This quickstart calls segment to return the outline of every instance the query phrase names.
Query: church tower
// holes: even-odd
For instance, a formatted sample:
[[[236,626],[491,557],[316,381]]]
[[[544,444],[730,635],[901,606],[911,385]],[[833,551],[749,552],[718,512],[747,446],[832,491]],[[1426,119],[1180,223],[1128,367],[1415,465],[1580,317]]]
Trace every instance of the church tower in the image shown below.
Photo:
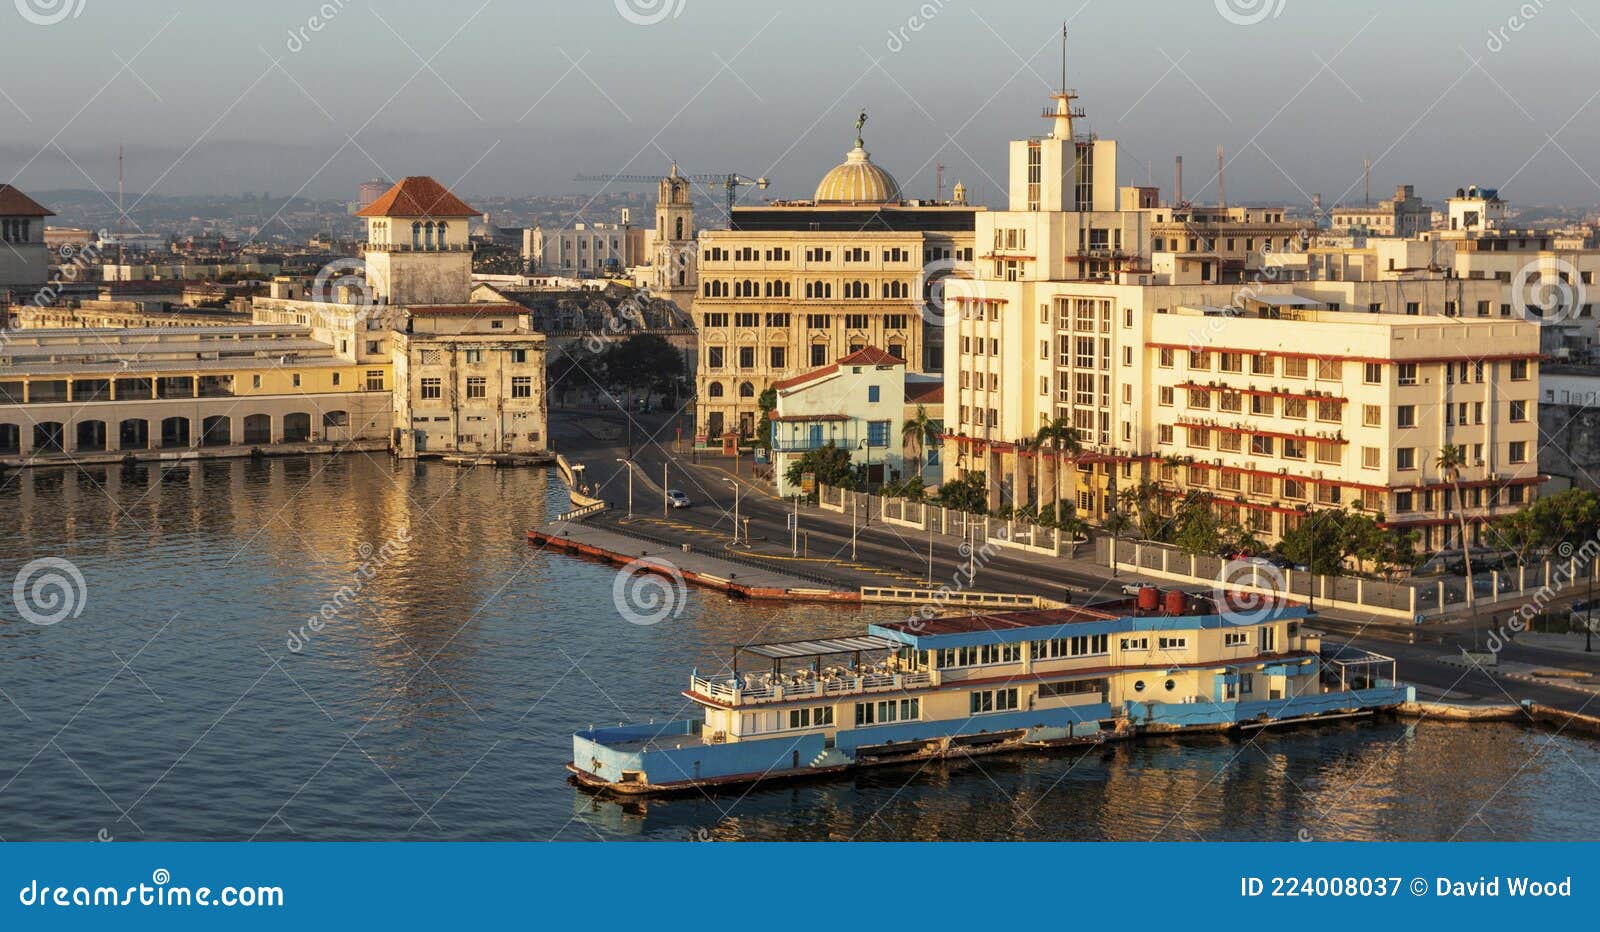
[[[378,303],[393,305],[445,305],[470,303],[472,252],[468,234],[468,222],[480,214],[429,176],[414,176],[403,179],[356,215],[367,220],[368,233],[364,256],[368,285]]]
[[[653,294],[669,299],[685,312],[689,311],[698,290],[696,241],[689,179],[681,175],[675,162],[669,175],[659,181],[652,265],[654,272]]]

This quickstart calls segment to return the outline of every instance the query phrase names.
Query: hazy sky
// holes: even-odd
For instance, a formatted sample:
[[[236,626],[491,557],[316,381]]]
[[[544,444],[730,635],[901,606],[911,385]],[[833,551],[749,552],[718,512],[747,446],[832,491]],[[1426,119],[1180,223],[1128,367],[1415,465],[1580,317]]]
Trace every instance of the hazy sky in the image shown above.
[[[1592,2],[1217,0],[915,3],[898,0],[817,0],[777,3],[729,0],[427,0],[244,3],[189,0],[11,0],[0,4],[7,55],[0,77],[0,178],[30,190],[115,185],[115,147],[126,141],[128,189],[178,195],[244,191],[350,197],[365,177],[431,174],[464,195],[594,190],[571,180],[578,172],[658,172],[671,155],[689,170],[771,176],[777,196],[809,196],[819,176],[850,148],[856,111],[868,109],[867,147],[912,196],[933,194],[935,163],[985,203],[1000,203],[1006,141],[1044,131],[1038,114],[1059,74],[1059,24],[1071,20],[1070,75],[1095,133],[1121,141],[1123,182],[1171,186],[1173,154],[1185,154],[1187,194],[1210,201],[1217,145],[1226,147],[1229,200],[1360,201],[1362,158],[1371,156],[1375,197],[1407,181],[1431,198],[1468,183],[1496,186],[1517,203],[1600,204],[1600,5]],[[30,24],[22,8],[38,20],[76,10],[60,23]]]

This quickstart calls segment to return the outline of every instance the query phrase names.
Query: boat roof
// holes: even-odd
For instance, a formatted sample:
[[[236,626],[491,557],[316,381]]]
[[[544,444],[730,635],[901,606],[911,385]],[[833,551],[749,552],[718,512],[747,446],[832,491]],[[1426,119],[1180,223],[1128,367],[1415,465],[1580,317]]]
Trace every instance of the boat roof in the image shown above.
[[[1085,605],[937,618],[912,617],[907,620],[870,625],[869,631],[919,649],[930,649],[1100,634],[1245,626],[1306,617],[1311,613],[1305,605],[1288,599],[1232,590],[1185,594],[1188,600],[1184,614],[1167,614],[1161,604],[1154,610],[1140,610],[1136,598],[1119,599]]]
[[[873,635],[838,638],[778,642],[741,646],[736,650],[774,659],[784,659],[877,650],[895,649],[902,646],[901,642]]]

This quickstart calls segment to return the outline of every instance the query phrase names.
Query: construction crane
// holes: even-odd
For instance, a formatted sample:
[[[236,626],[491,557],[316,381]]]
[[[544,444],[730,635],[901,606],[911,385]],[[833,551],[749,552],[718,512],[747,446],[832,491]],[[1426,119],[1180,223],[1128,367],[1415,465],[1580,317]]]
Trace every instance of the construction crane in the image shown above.
[[[674,164],[673,174],[692,183],[725,189],[727,210],[729,217],[737,199],[739,187],[753,187],[763,190],[770,186],[768,178],[752,178],[736,173],[680,173]],[[632,183],[657,184],[669,175],[581,174],[574,179],[579,182]]]

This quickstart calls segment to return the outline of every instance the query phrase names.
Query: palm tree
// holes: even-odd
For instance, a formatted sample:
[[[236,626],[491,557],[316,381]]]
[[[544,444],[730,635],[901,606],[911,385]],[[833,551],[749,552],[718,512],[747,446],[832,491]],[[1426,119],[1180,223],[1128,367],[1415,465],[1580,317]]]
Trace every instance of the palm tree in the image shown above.
[[[926,452],[929,445],[937,440],[937,424],[928,414],[925,406],[919,404],[914,417],[905,421],[902,430],[902,443],[915,449],[919,463],[918,476],[925,479],[925,468],[927,464]]]
[[[1075,458],[1083,451],[1082,434],[1065,416],[1058,416],[1040,427],[1033,440],[1036,448],[1048,447],[1055,454],[1052,459],[1051,508],[1059,513],[1060,482],[1059,477],[1061,454],[1064,450],[1071,458]]]
[[[1465,502],[1461,495],[1460,474],[1466,462],[1465,447],[1458,444],[1447,444],[1441,448],[1437,458],[1436,467],[1443,478],[1447,479],[1451,484],[1458,517],[1466,580],[1466,603],[1470,609],[1474,600],[1473,578],[1465,509]]]

